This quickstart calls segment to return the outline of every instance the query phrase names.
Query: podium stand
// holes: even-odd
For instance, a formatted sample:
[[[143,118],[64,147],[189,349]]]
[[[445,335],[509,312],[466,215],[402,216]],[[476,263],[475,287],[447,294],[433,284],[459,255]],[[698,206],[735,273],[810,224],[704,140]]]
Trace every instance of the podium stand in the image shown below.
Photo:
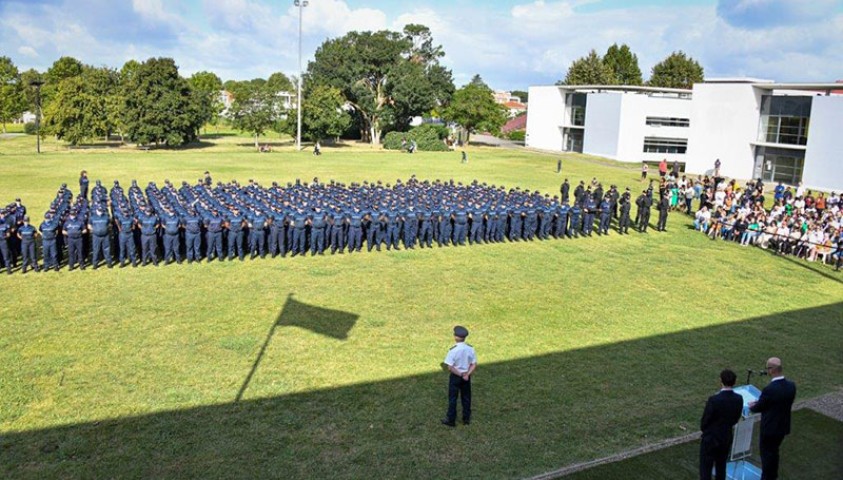
[[[751,455],[753,434],[755,426],[760,420],[760,414],[752,413],[749,409],[749,403],[757,401],[761,394],[760,390],[752,385],[743,385],[732,390],[743,398],[743,408],[741,418],[735,426],[730,458],[727,468],[727,478],[731,480],[760,480],[762,471],[748,460]]]

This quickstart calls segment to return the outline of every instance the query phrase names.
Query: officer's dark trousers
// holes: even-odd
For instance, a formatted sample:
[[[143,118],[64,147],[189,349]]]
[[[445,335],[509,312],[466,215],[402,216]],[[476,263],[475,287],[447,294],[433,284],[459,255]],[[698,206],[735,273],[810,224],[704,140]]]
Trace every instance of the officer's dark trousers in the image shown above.
[[[419,236],[419,240],[420,246],[432,247],[433,233],[432,225],[428,222],[423,222],[420,231]]]
[[[565,235],[567,224],[567,215],[563,216],[560,215],[556,220],[555,227],[554,236],[559,237]]]
[[[599,229],[600,233],[604,234],[608,234],[611,218],[610,214],[608,213],[602,215],[600,221]]]
[[[165,263],[173,257],[177,262],[181,262],[181,255],[179,249],[179,234],[165,234],[163,240],[165,253],[164,258]]]
[[[776,480],[778,477],[779,455],[780,447],[784,437],[777,435],[761,435],[759,448],[760,452],[762,467],[762,471],[761,480]]]
[[[668,215],[667,212],[662,213],[660,210],[659,215],[659,217],[657,226],[657,230],[663,231],[666,227],[666,223]]]
[[[440,223],[440,231],[438,241],[440,246],[444,245],[447,246],[451,243],[452,230],[449,220],[447,223],[445,222]]]
[[[255,229],[250,236],[250,247],[252,259],[253,258],[258,255],[264,257],[266,253],[265,236],[265,231],[262,229]]]
[[[591,234],[593,230],[594,220],[594,214],[586,214],[583,218],[583,223],[582,230],[583,234],[587,235]]]
[[[483,233],[482,224],[482,220],[477,221],[472,221],[469,239],[469,243],[479,243],[482,239]]]
[[[243,230],[237,231],[229,231],[228,238],[227,237],[228,245],[228,257],[231,261],[235,256],[236,253],[241,261],[245,258],[245,253],[243,249]]]
[[[387,236],[386,241],[387,249],[390,249],[392,247],[399,248],[400,235],[400,228],[396,225],[389,225],[387,229]]]
[[[325,228],[314,228],[311,233],[311,255],[315,255],[317,253],[321,254],[324,250],[325,246]]]
[[[11,256],[8,245],[6,239],[0,239],[0,257],[2,257],[3,263],[7,271],[7,273],[11,273],[11,266],[12,268],[11,260]]]
[[[37,262],[35,243],[34,241],[25,241],[21,243],[22,263],[22,269],[24,272],[27,270],[27,266],[30,266],[37,271],[39,268]]]
[[[618,228],[619,232],[623,233],[627,233],[630,223],[630,217],[628,213],[622,213],[619,220],[619,224]]]
[[[122,265],[127,259],[133,263],[137,262],[135,242],[133,234],[130,232],[126,234],[121,233],[118,238],[119,242],[119,259]]]
[[[488,243],[489,242],[495,241],[496,237],[496,233],[498,222],[492,218],[488,218],[486,228],[483,234],[484,241]]]
[[[377,224],[370,224],[367,228],[366,233],[367,251],[371,251],[376,245],[377,242],[379,247],[379,242],[377,233],[379,228]]]
[[[101,235],[92,235],[92,265],[96,266],[98,264],[101,254],[106,263],[111,264],[112,262],[110,239],[107,235],[99,236]]]
[[[185,241],[186,257],[188,261],[201,260],[201,239],[200,234],[187,232],[185,234]]]
[[[466,236],[467,224],[455,224],[454,229],[454,236],[453,241],[454,245],[465,245],[466,240]]]
[[[156,256],[156,238],[154,234],[152,235],[141,235],[142,262],[145,264],[150,261],[156,264],[158,263]]]
[[[470,421],[471,415],[471,380],[465,381],[461,376],[451,373],[449,379],[449,401],[446,419],[450,422],[455,422],[457,413],[457,401],[458,395],[461,399],[463,414],[463,421],[466,422]]]
[[[349,252],[356,250],[356,251],[360,251],[362,244],[362,227],[353,227],[353,226],[349,228],[348,239],[348,244]]]
[[[269,235],[269,253],[273,256],[279,253],[283,256],[286,254],[285,235],[283,227],[276,226],[274,222],[272,227],[270,228]]]
[[[520,239],[522,234],[522,222],[519,220],[515,220],[511,222],[509,237],[510,241],[515,241]]]
[[[338,250],[342,251],[344,249],[343,234],[343,225],[335,225],[331,227],[330,236],[330,240],[331,252],[334,253]]]
[[[506,228],[507,224],[507,217],[502,216],[498,220],[498,225],[495,234],[495,240],[499,242],[503,242],[505,235]]]
[[[642,232],[646,232],[648,227],[650,216],[650,211],[646,209],[640,213],[640,224],[639,228]]]
[[[712,469],[715,468],[715,476],[716,480],[726,480],[726,467],[728,454],[730,449],[730,445],[724,445],[712,447],[707,439],[703,439],[700,444],[700,480],[711,480],[712,476]]]
[[[57,245],[56,240],[42,240],[42,248],[43,264],[45,268],[54,268],[58,266],[57,249]]]
[[[578,235],[579,225],[579,218],[575,216],[573,216],[569,225],[567,232],[567,236],[571,237],[575,237]]]
[[[84,267],[84,261],[82,255],[82,240],[81,236],[76,238],[69,238],[67,243],[68,253],[68,266],[71,268],[75,268],[77,264]]]
[[[304,254],[306,251],[306,231],[304,228],[300,228],[294,230],[292,242],[292,250],[294,254]]]

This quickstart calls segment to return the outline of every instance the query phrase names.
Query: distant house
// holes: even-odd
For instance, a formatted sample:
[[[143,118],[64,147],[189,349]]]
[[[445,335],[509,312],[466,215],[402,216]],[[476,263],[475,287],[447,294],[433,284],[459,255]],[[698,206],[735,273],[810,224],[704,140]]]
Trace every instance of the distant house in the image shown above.
[[[508,102],[516,102],[521,103],[521,97],[513,96],[511,92],[507,91],[495,91],[493,94],[495,101],[500,104],[505,104]]]
[[[527,111],[527,105],[523,103],[516,101],[509,101],[502,104],[507,108],[508,112],[508,117],[512,118],[517,116]]]
[[[501,129],[502,133],[506,134],[515,131],[522,131],[526,130],[527,120],[527,115],[521,115],[516,117],[509,120]]]
[[[233,93],[226,90],[220,90],[218,99],[223,106],[221,116],[226,117],[228,116],[228,112],[235,100]],[[295,94],[285,91],[277,92],[277,96],[282,97],[282,108],[286,111],[294,108],[296,104],[295,99]]]

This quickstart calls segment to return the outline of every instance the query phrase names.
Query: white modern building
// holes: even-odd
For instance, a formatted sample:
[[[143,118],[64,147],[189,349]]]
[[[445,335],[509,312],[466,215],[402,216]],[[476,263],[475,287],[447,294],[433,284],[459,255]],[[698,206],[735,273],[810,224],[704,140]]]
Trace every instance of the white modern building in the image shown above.
[[[531,107],[528,113],[526,146],[546,150],[580,152],[626,162],[657,162],[664,158],[671,164],[677,160],[690,173],[712,173],[715,160],[721,159],[721,175],[738,179],[763,178],[766,182],[803,183],[810,188],[829,190],[843,190],[843,115],[843,85],[831,83],[815,84],[778,84],[771,81],[752,79],[721,79],[695,84],[692,90],[623,86],[543,86],[530,88]]]

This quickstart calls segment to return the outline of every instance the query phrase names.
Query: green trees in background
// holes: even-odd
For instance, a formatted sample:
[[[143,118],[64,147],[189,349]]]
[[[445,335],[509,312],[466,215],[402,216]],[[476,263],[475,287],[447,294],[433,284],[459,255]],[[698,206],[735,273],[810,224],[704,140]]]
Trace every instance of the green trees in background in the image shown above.
[[[612,85],[616,83],[615,74],[611,67],[605,64],[602,59],[595,50],[591,50],[587,56],[578,59],[573,62],[569,68],[565,78],[561,83],[565,85]]]
[[[325,41],[316,51],[314,61],[309,63],[305,91],[316,86],[329,86],[340,90],[362,125],[361,137],[373,144],[379,143],[382,132],[389,128],[405,129],[413,116],[425,114],[447,103],[454,89],[450,71],[439,64],[439,59],[444,55],[441,46],[435,46],[428,28],[422,25],[407,25],[402,33],[390,31],[366,32],[351,32],[342,37]]]
[[[667,57],[653,67],[651,77],[648,83],[652,86],[667,88],[678,88],[691,89],[694,83],[702,82],[704,78],[704,69],[698,62],[681,51],[677,51],[672,53]]]
[[[234,101],[228,113],[234,128],[252,134],[255,140],[255,147],[259,148],[258,137],[273,129],[279,129],[279,124],[285,113],[283,99],[265,79],[255,79],[249,81],[237,82],[229,84],[229,90],[234,96]]]
[[[638,58],[631,50],[628,45],[624,44],[620,46],[613,44],[608,49],[602,60],[605,65],[610,68],[612,72],[613,84],[624,85],[640,85],[643,83],[642,74],[638,64]]]
[[[16,119],[26,110],[27,102],[27,98],[25,94],[26,87],[23,83],[21,76],[17,68],[9,57],[4,56],[0,56],[0,122],[2,122],[2,127],[3,133],[6,133],[6,124]]]
[[[302,136],[314,142],[320,141],[327,138],[336,138],[348,129],[351,123],[351,118],[346,109],[346,101],[339,89],[329,86],[319,85],[309,89],[302,103]],[[287,120],[284,124],[283,131],[294,136],[296,132],[296,111],[292,110],[289,114]]]
[[[507,120],[505,107],[495,102],[492,90],[481,81],[477,82],[473,81],[454,92],[450,103],[443,112],[443,118],[456,123],[463,127],[467,131],[466,143],[468,143],[471,133],[479,131],[486,131],[496,134]]]
[[[197,98],[201,119],[203,125],[208,124],[216,125],[224,106],[220,98],[220,93],[223,87],[223,81],[214,73],[206,71],[202,71],[193,74],[188,80],[190,86]]]

